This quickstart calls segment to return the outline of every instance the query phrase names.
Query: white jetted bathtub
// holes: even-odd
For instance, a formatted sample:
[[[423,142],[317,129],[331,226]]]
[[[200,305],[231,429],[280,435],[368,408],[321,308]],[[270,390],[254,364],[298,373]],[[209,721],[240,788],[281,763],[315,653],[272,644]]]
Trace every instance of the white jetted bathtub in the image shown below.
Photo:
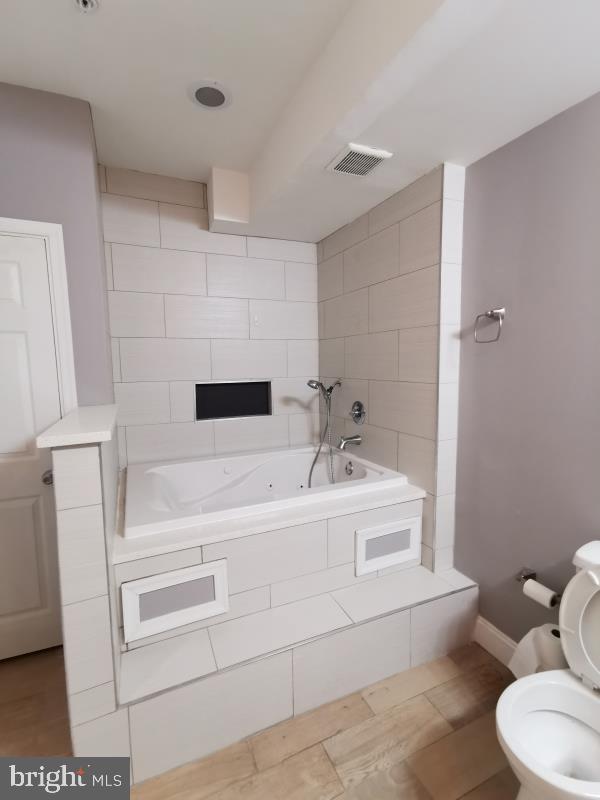
[[[344,501],[365,493],[376,493],[381,489],[400,489],[407,486],[406,476],[360,458],[355,452],[334,451],[333,464],[335,483],[329,481],[329,455],[325,447],[313,471],[312,488],[308,489],[308,475],[316,448],[307,447],[165,463],[150,463],[128,466],[124,537],[135,537],[193,528],[229,520],[255,518],[262,514],[308,507],[327,499]]]

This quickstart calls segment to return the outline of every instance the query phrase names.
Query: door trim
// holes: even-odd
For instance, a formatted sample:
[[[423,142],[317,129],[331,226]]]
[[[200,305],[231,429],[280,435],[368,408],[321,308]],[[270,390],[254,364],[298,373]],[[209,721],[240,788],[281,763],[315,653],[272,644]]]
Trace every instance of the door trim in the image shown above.
[[[56,354],[61,417],[77,407],[77,396],[67,276],[62,224],[14,219],[0,217],[0,234],[40,238],[44,240],[48,265],[49,285]]]

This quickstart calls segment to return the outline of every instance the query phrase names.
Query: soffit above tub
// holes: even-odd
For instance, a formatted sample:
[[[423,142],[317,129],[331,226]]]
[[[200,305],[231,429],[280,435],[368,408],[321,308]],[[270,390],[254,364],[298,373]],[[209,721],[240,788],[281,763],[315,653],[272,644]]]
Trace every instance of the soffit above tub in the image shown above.
[[[596,0],[549,3],[545,0],[407,0],[252,0],[176,0],[102,0],[99,11],[85,15],[77,12],[74,0],[4,0],[0,44],[0,79],[90,100],[100,160],[107,164],[197,180],[206,180],[211,166],[250,174],[251,224],[224,222],[220,230],[316,242],[444,161],[467,165],[600,89],[600,63],[595,32],[600,28],[600,3]],[[326,165],[351,141],[393,151],[394,157],[363,178],[328,173]],[[193,82],[208,78],[223,82],[232,92],[232,104],[219,112],[196,109],[186,93]]]
[[[600,90],[600,60],[596,36],[600,25],[600,4],[595,0],[578,0],[574,3],[551,3],[541,0],[446,0],[430,10],[405,44],[379,69],[374,68],[368,85],[328,127],[323,124],[304,151],[299,151],[292,170],[288,154],[275,165],[274,153],[285,153],[285,144],[290,142],[291,121],[302,106],[302,87],[282,117],[251,173],[252,192],[264,194],[253,202],[254,223],[275,236],[317,240],[348,223],[445,161],[467,166]],[[394,156],[365,178],[355,179],[330,173],[323,168],[350,141],[367,144],[393,152]],[[327,86],[327,67],[324,59],[316,86]],[[356,4],[341,24],[350,20]],[[278,182],[272,179],[279,169]]]

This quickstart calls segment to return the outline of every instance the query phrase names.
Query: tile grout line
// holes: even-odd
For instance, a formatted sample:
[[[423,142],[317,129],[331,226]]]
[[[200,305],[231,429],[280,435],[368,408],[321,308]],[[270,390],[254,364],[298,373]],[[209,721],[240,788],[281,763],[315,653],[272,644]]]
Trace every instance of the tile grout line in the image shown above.
[[[157,201],[157,212],[158,222],[159,244],[159,249],[162,249],[162,235],[161,214],[161,207],[160,209],[161,203]]]
[[[346,788],[343,782],[342,778],[335,765],[327,749],[324,744],[325,740],[321,740],[318,744],[320,745],[334,772],[341,787],[342,787],[342,791],[339,795],[335,795],[333,800],[337,798],[343,797],[346,791]],[[352,726],[345,730],[349,730],[357,726]]]
[[[128,739],[131,776],[133,779],[133,783],[135,784],[135,779],[134,762],[132,749],[133,737],[132,738],[131,720],[130,707],[128,706],[126,707],[127,719]]]
[[[442,203],[443,197],[443,193],[438,198],[414,211],[406,216],[399,218],[379,229],[374,231],[370,230],[369,220],[371,212],[378,208],[386,202],[396,196],[400,194],[413,184],[409,184],[409,186],[405,187],[373,208],[366,212],[368,219],[368,223],[367,227],[368,231],[367,235],[350,245],[339,250],[325,258],[319,263],[323,264],[332,259],[375,237],[384,231],[389,229],[419,214],[437,203]],[[360,218],[360,216],[347,225],[340,228],[330,234],[321,241],[324,241],[346,227],[350,226]],[[423,176],[417,179],[414,183],[427,176]]]
[[[442,262],[438,260],[430,264],[395,274],[378,281],[374,281],[361,286],[346,290],[326,298],[319,298],[316,302],[326,302],[349,296],[354,293],[370,288],[374,286],[379,286],[386,283],[434,268],[441,267]],[[445,261],[442,263],[457,266],[461,266],[459,263]]]
[[[206,630],[215,666],[215,672],[219,672],[219,667],[211,635],[210,626],[205,627],[207,628],[203,628],[203,630]]]
[[[292,694],[291,698],[292,702],[292,718],[296,717],[295,700],[295,649],[297,648],[292,648],[290,656],[291,660],[291,690]]]

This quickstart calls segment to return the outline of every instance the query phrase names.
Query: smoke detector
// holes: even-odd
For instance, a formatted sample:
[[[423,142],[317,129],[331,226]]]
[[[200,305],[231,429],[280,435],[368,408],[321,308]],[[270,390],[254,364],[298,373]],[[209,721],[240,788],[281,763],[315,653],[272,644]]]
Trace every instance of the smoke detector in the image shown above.
[[[377,149],[364,145],[354,143],[350,143],[326,167],[327,171],[337,172],[361,177],[366,175],[373,171],[381,162],[392,157],[393,153],[385,150]]]
[[[99,0],[76,0],[76,5],[81,12],[85,13],[89,13],[95,11],[99,8]]]

